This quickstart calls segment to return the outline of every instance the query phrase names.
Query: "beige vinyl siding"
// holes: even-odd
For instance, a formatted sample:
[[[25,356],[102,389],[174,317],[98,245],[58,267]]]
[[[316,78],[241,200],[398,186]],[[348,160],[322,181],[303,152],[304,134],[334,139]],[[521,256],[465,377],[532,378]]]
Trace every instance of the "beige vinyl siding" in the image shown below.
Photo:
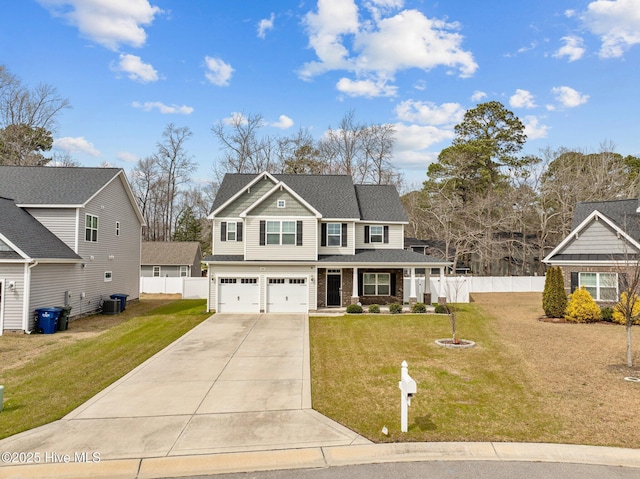
[[[325,223],[336,223],[340,224],[345,223],[347,224],[347,247],[337,246],[321,246],[322,242],[322,228],[320,223],[318,226],[318,255],[332,255],[341,254],[346,255],[355,253],[354,242],[354,234],[355,222],[327,221]]]
[[[77,252],[76,235],[77,230],[76,225],[76,219],[78,210],[75,208],[28,208],[28,212],[72,249]],[[82,227],[84,224],[84,214],[80,219]],[[84,235],[84,228],[81,233]]]
[[[269,261],[288,260],[292,261],[299,260],[309,260],[313,261],[317,259],[317,230],[318,224],[315,217],[298,218],[294,217],[254,217],[252,216],[245,219],[245,229],[243,234],[245,245],[245,260],[265,260]],[[303,220],[303,242],[302,246],[292,245],[260,245],[260,220],[271,221],[292,221]]]
[[[399,224],[389,224],[389,243],[365,243],[364,238],[365,226],[385,226],[379,223],[356,223],[356,232],[355,236],[356,240],[355,249],[404,249],[403,225]]]
[[[223,277],[257,277],[259,282],[260,294],[260,310],[265,312],[266,302],[266,285],[268,277],[303,277],[307,280],[309,297],[308,300],[309,310],[317,310],[317,272],[315,266],[277,265],[260,266],[252,265],[221,265],[209,264],[209,274],[214,274],[216,278]],[[215,310],[217,306],[217,292],[218,280],[214,283],[209,276],[209,310]],[[312,282],[309,276],[313,276],[314,280]]]
[[[24,273],[25,275],[25,264],[21,263],[13,264],[0,264],[0,282],[3,282],[4,293],[1,300],[0,308],[0,312],[3,316],[3,323],[2,328],[5,330],[23,330],[23,310],[25,290]],[[15,281],[15,288],[10,290],[7,284],[11,281]]]
[[[241,213],[270,190],[275,184],[269,178],[265,177],[249,188],[249,192],[246,187],[245,187],[240,195],[232,203],[216,214],[216,218],[229,217],[239,217],[240,213]]]
[[[293,217],[310,216],[315,215],[311,211],[286,190],[281,190],[279,189],[275,191],[249,212],[250,216],[272,216]],[[284,208],[277,208],[277,201],[282,200],[286,203]]]
[[[636,252],[623,238],[618,238],[616,232],[612,229],[603,221],[592,221],[588,226],[579,233],[577,238],[575,238],[562,250],[561,254],[622,254]]]
[[[240,255],[244,254],[244,244],[246,232],[243,225],[243,241],[221,241],[221,222],[233,222],[240,223],[243,221],[238,218],[217,218],[214,220],[213,235],[213,254],[218,255]]]
[[[85,272],[79,264],[39,264],[31,269],[31,292],[29,304],[29,312],[30,328],[35,327],[35,310],[44,307],[57,307],[65,305],[65,292],[70,290],[71,296],[69,304],[72,308],[70,315],[74,316],[93,311],[99,306],[97,301],[87,305],[79,295],[85,288]]]

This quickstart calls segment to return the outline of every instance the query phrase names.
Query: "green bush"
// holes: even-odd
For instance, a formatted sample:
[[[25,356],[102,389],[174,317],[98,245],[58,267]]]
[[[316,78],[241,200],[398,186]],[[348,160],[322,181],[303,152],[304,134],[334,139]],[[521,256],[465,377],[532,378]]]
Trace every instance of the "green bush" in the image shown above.
[[[347,306],[346,311],[347,313],[354,314],[358,314],[363,313],[363,307],[357,304],[351,304]]]
[[[375,304],[373,304],[368,307],[368,313],[372,313],[372,314],[376,313],[380,313],[380,309],[379,305]]]
[[[435,307],[435,313],[442,314],[449,314],[449,310],[446,304],[437,304]]]
[[[564,282],[562,270],[559,266],[549,268],[546,273],[544,290],[543,291],[543,309],[547,317],[552,318],[561,318],[565,316],[565,312],[567,305],[567,300],[564,288]]]
[[[614,309],[610,307],[604,307],[601,310],[602,321],[612,322],[613,320]]]
[[[389,305],[389,310],[391,314],[397,314],[402,313],[403,308],[401,307],[403,306],[397,303],[393,303]]]
[[[582,288],[577,289],[570,295],[565,315],[566,321],[581,323],[588,323],[600,321],[602,317],[600,308],[593,299],[588,291],[583,286]]]
[[[418,302],[414,304],[411,309],[412,313],[426,313],[426,306],[424,303]]]

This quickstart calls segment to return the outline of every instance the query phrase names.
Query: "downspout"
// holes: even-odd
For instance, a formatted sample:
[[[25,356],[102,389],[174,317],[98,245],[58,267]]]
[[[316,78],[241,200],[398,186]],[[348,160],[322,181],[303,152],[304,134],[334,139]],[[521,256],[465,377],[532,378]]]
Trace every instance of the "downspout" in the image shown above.
[[[27,266],[26,270],[24,290],[23,317],[23,324],[25,332],[26,333],[31,335],[32,331],[28,329],[29,325],[29,304],[30,300],[31,278],[31,270],[40,263],[36,260]]]

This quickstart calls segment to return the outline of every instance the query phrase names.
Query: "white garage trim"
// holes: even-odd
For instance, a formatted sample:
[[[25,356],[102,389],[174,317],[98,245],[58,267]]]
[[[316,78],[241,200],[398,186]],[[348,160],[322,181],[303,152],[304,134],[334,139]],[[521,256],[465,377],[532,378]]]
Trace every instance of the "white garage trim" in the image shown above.
[[[270,276],[266,278],[266,312],[302,312],[306,313],[309,309],[309,276]]]
[[[217,312],[260,313],[260,286],[258,276],[248,277],[241,277],[233,275],[219,275],[217,278],[218,287],[217,302]]]

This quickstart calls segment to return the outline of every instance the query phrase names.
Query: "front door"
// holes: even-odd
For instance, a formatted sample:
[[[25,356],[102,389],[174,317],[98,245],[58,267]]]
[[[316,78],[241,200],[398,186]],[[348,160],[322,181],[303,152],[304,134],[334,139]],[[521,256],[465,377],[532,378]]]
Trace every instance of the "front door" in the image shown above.
[[[341,299],[340,295],[341,283],[341,274],[327,274],[327,306],[331,307],[332,306],[338,307],[341,306]]]

